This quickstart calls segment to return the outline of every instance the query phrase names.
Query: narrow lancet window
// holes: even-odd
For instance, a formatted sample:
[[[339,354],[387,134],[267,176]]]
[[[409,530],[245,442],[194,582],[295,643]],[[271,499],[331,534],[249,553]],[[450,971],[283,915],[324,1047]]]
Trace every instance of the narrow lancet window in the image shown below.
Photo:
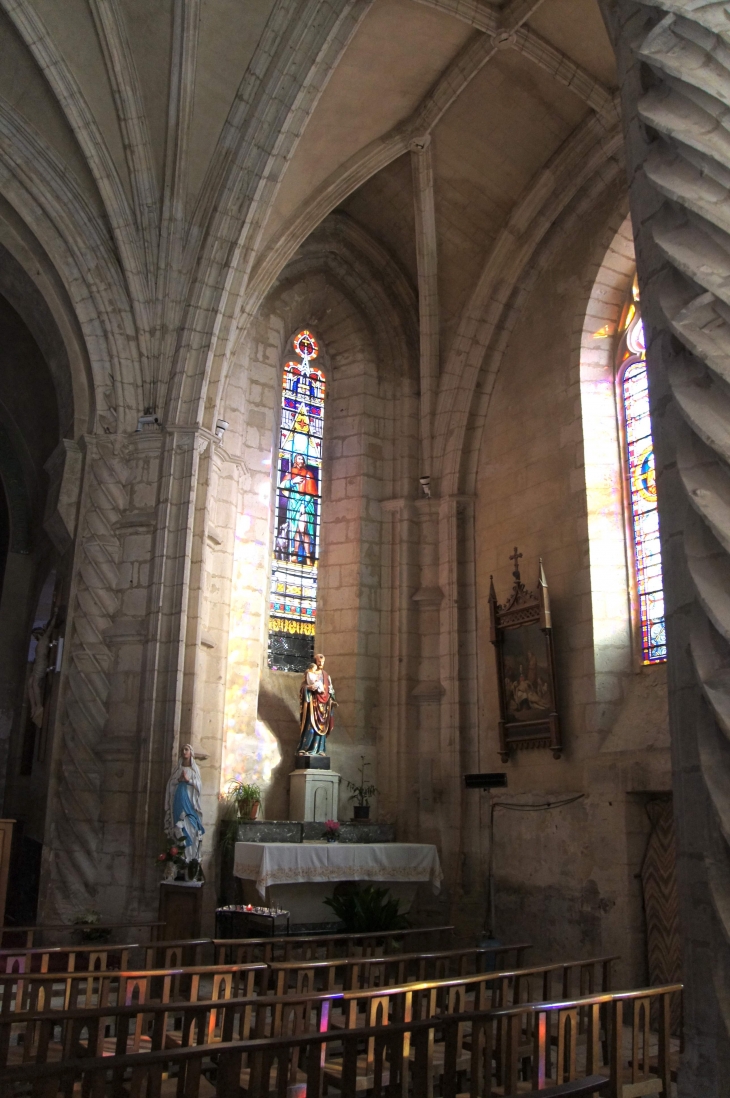
[[[268,645],[268,663],[271,670],[304,671],[313,658],[315,634],[321,507],[322,449],[326,377],[313,363],[319,353],[318,341],[305,329],[294,337],[293,346],[298,359],[286,362],[283,373],[281,416],[276,488]]]
[[[651,427],[644,335],[639,308],[638,289],[635,281],[631,300],[623,322],[619,353],[618,389],[623,416],[626,465],[628,484],[629,524],[631,529],[641,642],[642,660],[646,665],[661,662],[667,659],[665,615],[654,452]]]

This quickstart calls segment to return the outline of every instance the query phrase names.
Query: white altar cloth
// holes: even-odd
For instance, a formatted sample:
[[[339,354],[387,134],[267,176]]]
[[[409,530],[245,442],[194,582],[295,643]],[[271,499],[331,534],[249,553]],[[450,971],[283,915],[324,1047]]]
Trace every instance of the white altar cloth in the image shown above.
[[[353,844],[349,843],[254,843],[238,842],[235,846],[234,876],[255,881],[258,892],[264,897],[267,888],[273,885],[318,882],[334,882],[350,880],[416,883],[430,881],[434,892],[439,892],[443,876],[436,846],[427,844],[383,843]]]

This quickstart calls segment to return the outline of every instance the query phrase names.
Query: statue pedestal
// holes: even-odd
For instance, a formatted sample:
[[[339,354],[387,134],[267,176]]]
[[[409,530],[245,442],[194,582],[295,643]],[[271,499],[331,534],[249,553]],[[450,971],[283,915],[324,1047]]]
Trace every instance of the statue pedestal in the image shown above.
[[[159,934],[159,938],[171,941],[199,938],[201,933],[203,894],[203,882],[173,881],[162,881],[159,886],[160,890],[158,919],[166,924]]]
[[[297,769],[290,774],[290,820],[323,822],[329,819],[338,819],[338,811],[340,775],[330,770],[312,769]]]

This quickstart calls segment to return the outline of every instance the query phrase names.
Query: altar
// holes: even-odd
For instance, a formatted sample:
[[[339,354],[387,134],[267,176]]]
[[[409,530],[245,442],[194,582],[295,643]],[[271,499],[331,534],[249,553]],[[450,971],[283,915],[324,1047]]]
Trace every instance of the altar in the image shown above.
[[[243,881],[245,902],[260,903],[263,897],[268,904],[290,911],[292,924],[324,924],[334,922],[333,912],[323,901],[333,893],[337,883],[348,881],[375,882],[388,888],[393,898],[398,900],[401,912],[405,913],[410,909],[419,883],[430,883],[433,892],[439,892],[443,875],[436,847],[429,844],[388,843],[266,842],[238,842],[235,846],[234,875]]]

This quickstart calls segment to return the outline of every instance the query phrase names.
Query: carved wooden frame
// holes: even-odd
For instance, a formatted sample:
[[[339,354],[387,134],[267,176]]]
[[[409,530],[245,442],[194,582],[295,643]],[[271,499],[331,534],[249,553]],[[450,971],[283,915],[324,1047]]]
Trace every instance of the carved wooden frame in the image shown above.
[[[545,573],[540,559],[537,592],[529,591],[521,581],[518,561],[521,556],[515,547],[514,556],[509,559],[515,561],[513,590],[505,604],[499,606],[491,576],[489,600],[490,626],[490,639],[495,648],[499,703],[499,748],[502,761],[508,763],[512,751],[519,749],[549,748],[555,759],[560,759],[563,747],[557,708],[557,688],[549,598]],[[521,721],[514,720],[509,712],[505,678],[505,635],[510,631],[537,624],[544,636],[544,653],[548,671],[551,704],[544,717]]]

